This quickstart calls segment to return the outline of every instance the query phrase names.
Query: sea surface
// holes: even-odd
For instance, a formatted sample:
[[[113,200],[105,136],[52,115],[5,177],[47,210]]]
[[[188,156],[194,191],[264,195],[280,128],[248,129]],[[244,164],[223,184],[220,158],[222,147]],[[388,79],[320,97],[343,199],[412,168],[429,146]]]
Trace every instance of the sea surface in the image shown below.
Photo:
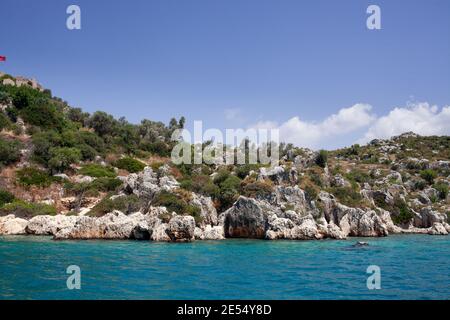
[[[347,240],[295,241],[236,240],[214,241],[199,241],[191,243],[163,243],[128,241],[53,241],[50,237],[12,236],[0,237],[0,299],[450,299],[450,236],[406,235],[396,235],[383,238],[352,238]],[[68,276],[66,270],[69,265],[78,265],[81,271],[81,289],[68,290],[66,283]],[[374,264],[380,268],[381,289],[369,290],[367,286],[367,267]],[[355,241],[366,241],[370,245],[365,247],[354,247]]]

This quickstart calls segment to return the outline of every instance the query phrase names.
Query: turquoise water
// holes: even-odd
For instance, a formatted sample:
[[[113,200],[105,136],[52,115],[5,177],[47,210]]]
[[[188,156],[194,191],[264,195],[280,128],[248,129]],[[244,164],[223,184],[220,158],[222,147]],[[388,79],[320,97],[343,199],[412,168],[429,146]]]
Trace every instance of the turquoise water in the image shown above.
[[[249,240],[201,241],[183,244],[124,241],[53,241],[48,237],[0,237],[0,299],[450,299],[450,236],[403,235],[384,238],[351,239],[344,241],[273,241]],[[81,290],[68,290],[66,286],[66,268],[70,265],[78,265],[81,269]],[[366,268],[370,265],[378,265],[381,269],[381,290],[368,290]],[[358,240],[369,242],[370,246],[357,248],[352,246]]]

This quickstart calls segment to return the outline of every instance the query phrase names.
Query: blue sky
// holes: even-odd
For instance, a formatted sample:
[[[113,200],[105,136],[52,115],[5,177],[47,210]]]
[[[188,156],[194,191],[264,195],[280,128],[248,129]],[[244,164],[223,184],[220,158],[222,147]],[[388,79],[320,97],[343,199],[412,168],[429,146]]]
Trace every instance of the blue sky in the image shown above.
[[[282,128],[293,142],[317,148],[322,147],[332,148],[374,137],[420,127],[419,134],[449,134],[450,105],[450,1],[442,0],[393,1],[253,0],[170,0],[123,1],[2,0],[0,10],[0,55],[7,55],[7,63],[0,63],[0,70],[11,74],[34,77],[73,106],[82,106],[86,111],[104,110],[117,116],[126,116],[132,123],[147,118],[167,122],[172,117],[186,116],[190,128],[194,120],[203,120],[205,127],[226,128],[268,125]],[[71,31],[66,28],[66,7],[71,4],[80,5],[82,13],[82,30]],[[367,30],[366,25],[366,9],[372,3],[381,7],[382,30]],[[343,115],[348,118],[333,117],[344,108],[351,108],[358,104],[369,104],[369,109],[355,107]],[[305,131],[318,133],[318,138],[301,138]],[[350,122],[352,118],[363,121],[361,127]],[[407,117],[404,126],[396,127],[403,117]],[[395,107],[402,108],[398,114],[390,116]],[[428,123],[423,117],[434,119]]]

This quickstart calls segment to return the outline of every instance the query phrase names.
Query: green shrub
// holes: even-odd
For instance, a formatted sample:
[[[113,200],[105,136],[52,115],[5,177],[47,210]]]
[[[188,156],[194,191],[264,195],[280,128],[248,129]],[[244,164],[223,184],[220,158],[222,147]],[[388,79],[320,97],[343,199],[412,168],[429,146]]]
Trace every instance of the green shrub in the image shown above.
[[[117,126],[117,122],[113,117],[113,116],[101,111],[96,111],[87,121],[89,126],[94,129],[97,134],[102,137],[108,135],[113,135],[116,130]]]
[[[84,144],[91,147],[97,151],[97,152],[102,153],[105,149],[105,143],[103,139],[96,134],[92,132],[86,131],[77,131],[76,134],[76,139],[78,144]]]
[[[241,180],[237,177],[223,171],[224,172],[219,172],[219,174],[215,177],[214,182],[219,185],[219,195],[216,199],[219,200],[220,206],[219,204],[221,210],[224,210],[230,207],[237,199],[239,195]]]
[[[145,164],[140,161],[130,157],[125,157],[116,161],[114,165],[119,168],[122,169],[126,170],[131,173],[139,172],[143,170],[145,168]]]
[[[308,185],[305,186],[305,190],[304,188],[306,198],[310,201],[313,201],[317,199],[318,195],[318,191],[313,186],[308,184]]]
[[[309,172],[309,176],[311,181],[317,186],[319,187],[323,187],[323,182],[320,174],[315,172]]]
[[[21,114],[25,122],[32,125],[47,129],[56,129],[60,130],[65,127],[65,121],[61,113],[57,110],[55,106],[49,103],[39,104],[35,103],[22,110]]]
[[[38,162],[44,165],[48,166],[48,162],[51,158],[50,149],[61,145],[62,138],[60,134],[53,130],[48,130],[50,131],[38,132],[32,134],[32,140],[34,148],[33,151],[33,159]]]
[[[1,190],[0,188],[0,207],[1,207],[6,204],[9,203],[13,202],[15,198],[14,195],[9,192],[5,190]]]
[[[72,121],[74,122],[78,122],[81,126],[83,126],[89,117],[89,114],[85,112],[83,112],[81,108],[70,108],[67,114],[68,118]]]
[[[20,151],[21,145],[19,142],[15,141],[11,141],[0,138],[0,166],[3,165],[8,165],[12,163],[16,162],[20,160]]]
[[[202,220],[200,213],[200,208],[196,206],[190,204],[184,199],[183,199],[181,195],[174,193],[170,193],[166,191],[161,191],[163,192],[158,193],[152,201],[152,206],[162,206],[167,208],[168,212],[175,212],[181,215],[189,215],[193,216],[197,224],[201,222]]]
[[[7,107],[5,110],[6,114],[10,120],[10,121],[15,123],[17,121],[19,114],[18,109],[14,107]]]
[[[94,148],[86,144],[81,144],[76,146],[80,151],[81,153],[81,159],[85,161],[90,161],[94,160],[98,153],[97,152]]]
[[[378,193],[378,195],[374,197],[374,201],[376,206],[390,212],[393,222],[397,224],[401,224],[405,223],[409,221],[414,217],[411,211],[408,207],[405,201],[399,197],[395,197],[392,203],[388,203],[382,193]]]
[[[79,149],[66,147],[57,147],[50,149],[50,154],[51,158],[48,162],[48,166],[52,171],[61,172],[69,168],[72,163],[76,163],[80,161],[81,157],[81,153]]]
[[[273,191],[273,185],[274,184],[263,181],[257,181],[247,184],[245,184],[242,188],[242,194],[247,197],[258,198],[265,198],[271,195]]]
[[[361,195],[358,191],[353,188],[349,187],[333,187],[329,190],[339,201],[339,202],[347,206],[352,207],[359,207],[362,205],[362,201],[363,199]]]
[[[112,167],[103,166],[99,164],[87,164],[82,167],[79,171],[81,174],[93,177],[98,177],[96,178],[103,177],[108,177],[113,178],[117,176],[117,175]]]
[[[437,174],[434,170],[430,169],[426,169],[421,171],[420,172],[420,176],[430,184],[430,185],[433,184],[434,180],[437,176]]]
[[[14,124],[11,125],[10,129],[12,130],[14,134],[18,136],[22,134],[23,132],[23,128],[19,125],[14,123]]]
[[[64,184],[64,188],[66,195],[71,195],[75,196],[79,198],[80,202],[83,197],[88,197],[90,196],[95,197],[99,195],[99,191],[96,188],[92,187],[91,183],[84,182],[82,183],[74,183],[69,181]]]
[[[208,196],[215,198],[219,195],[219,186],[215,185],[210,177],[206,175],[195,175],[190,178],[186,178],[180,182],[180,187],[203,195]]]
[[[175,212],[179,214],[185,214],[187,210],[188,203],[184,200],[177,196],[176,194],[165,191],[163,191],[158,194],[155,197],[152,201],[152,205],[157,206],[162,206],[166,207],[169,212]]]
[[[170,154],[171,149],[165,142],[159,141],[155,142],[142,142],[139,147],[146,151],[163,157],[167,157],[171,155]]]
[[[426,185],[427,187],[427,183],[426,181],[421,179],[422,180],[419,180],[415,181],[414,186],[414,190],[421,190],[425,189]]]
[[[395,198],[394,201],[393,210],[390,212],[393,213],[392,218],[393,222],[397,224],[401,224],[409,222],[413,217],[413,214],[406,204],[406,202],[399,198]]]
[[[236,166],[235,170],[236,176],[240,178],[240,179],[244,179],[249,173],[249,172],[253,170],[255,171],[259,169],[259,165],[255,164],[244,164],[246,165],[242,165]]]
[[[354,182],[363,183],[372,181],[370,175],[366,173],[361,170],[357,169],[353,169],[353,170],[345,175],[348,180]]]
[[[449,187],[446,183],[440,182],[438,183],[437,183],[433,186],[438,192],[439,197],[441,200],[445,200],[447,198],[449,191]]]
[[[10,93],[12,96],[12,101],[14,106],[18,109],[23,109],[31,105],[35,101],[39,98],[43,98],[43,95],[40,94],[38,90],[33,89],[27,86],[22,86],[18,87],[14,87],[10,88]]]
[[[327,164],[328,158],[328,152],[325,150],[320,150],[317,156],[316,155],[315,163],[319,166],[323,168],[325,168]]]
[[[116,178],[106,177],[101,177],[96,179],[90,183],[90,188],[97,189],[95,190],[106,192],[115,191],[122,185],[122,181]]]
[[[46,187],[50,185],[53,181],[51,176],[45,171],[32,167],[28,167],[17,170],[16,174],[17,178],[17,182],[22,185],[27,187],[32,186]]]
[[[112,195],[108,195],[99,202],[87,215],[92,216],[102,216],[115,210],[118,210],[126,214],[138,211],[140,208],[140,203],[139,198],[135,195],[120,196],[114,199],[109,198]]]
[[[3,129],[7,129],[11,127],[11,122],[7,116],[4,113],[0,111],[0,132]]]
[[[0,216],[4,216],[6,215],[13,214],[17,217],[24,218],[30,218],[39,215],[56,215],[56,208],[50,205],[39,203],[35,203],[27,202],[20,200],[16,200],[11,203],[5,204],[0,210]]]
[[[157,172],[163,165],[164,167],[164,163],[162,162],[157,162],[159,161],[151,163],[150,167],[151,167],[154,172]]]

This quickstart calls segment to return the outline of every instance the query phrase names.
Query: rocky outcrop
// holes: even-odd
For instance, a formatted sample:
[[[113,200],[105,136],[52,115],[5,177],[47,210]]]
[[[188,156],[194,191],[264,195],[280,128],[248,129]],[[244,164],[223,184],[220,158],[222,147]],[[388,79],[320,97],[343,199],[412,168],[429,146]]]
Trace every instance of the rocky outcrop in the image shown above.
[[[211,197],[207,197],[193,193],[192,194],[192,199],[189,203],[200,208],[200,212],[201,222],[204,225],[208,224],[213,225],[217,225],[218,223],[218,216],[216,208],[215,208],[212,200]]]
[[[341,208],[338,210],[344,210],[345,213],[341,220],[339,224],[344,233],[350,236],[373,237],[387,236],[389,233],[388,228],[385,223],[380,217],[376,211],[372,210],[365,210],[358,208],[349,208],[341,205]]]
[[[136,232],[138,234],[143,231],[146,222],[144,216],[139,213],[128,216],[119,211],[115,211],[98,218],[82,216],[78,218],[73,226],[62,229],[55,234],[54,238],[59,240],[64,239],[133,239],[135,234],[135,229],[138,228]]]
[[[284,182],[289,183],[295,184],[298,180],[298,173],[296,167],[292,167],[288,168],[285,166],[274,166],[276,167],[269,168],[261,167],[258,176],[259,180],[269,179],[279,184]]]
[[[275,197],[271,202],[272,205],[282,207],[288,207],[298,212],[305,213],[311,209],[310,203],[306,200],[305,192],[297,186],[276,186],[274,193]]]
[[[226,237],[264,238],[272,240],[277,239],[306,240],[328,238],[343,239],[349,235],[353,236],[382,236],[388,233],[387,228],[381,218],[377,216],[374,211],[367,212],[346,207],[339,204],[335,204],[338,209],[333,209],[333,219],[328,220],[323,217],[313,215],[314,211],[306,211],[308,208],[302,207],[304,212],[300,212],[292,210],[283,211],[265,201],[257,200],[244,197],[240,197],[232,207],[221,215],[223,222]]]
[[[146,200],[151,201],[156,193],[162,189],[158,184],[158,179],[157,174],[153,171],[151,167],[145,167],[143,171],[139,173],[133,173],[124,178],[124,189],[126,192],[134,194],[142,199]]]
[[[62,215],[50,216],[47,215],[43,216],[38,216],[34,217],[28,221],[26,228],[26,232],[29,234],[38,235],[54,235],[62,229],[73,227],[78,217],[74,216],[68,216]]]
[[[444,224],[440,223],[434,223],[432,227],[428,230],[428,234],[433,235],[448,235],[449,231],[448,232],[448,228],[445,227]]]
[[[273,215],[269,220],[268,229],[266,233],[266,239],[274,240],[275,239],[305,240],[319,239],[324,237],[322,234],[318,232],[317,226],[312,216],[308,215],[302,219],[302,221],[299,225],[295,224],[292,220],[285,218],[280,218]]]
[[[233,206],[222,214],[224,218],[224,231],[226,237],[235,238],[265,238],[267,226],[268,217],[275,213],[278,210],[266,202],[240,196]]]
[[[166,232],[172,242],[184,242],[191,241],[194,239],[195,223],[195,219],[191,216],[174,216],[170,221],[167,227]]]
[[[24,219],[15,217],[14,215],[6,215],[8,216],[0,217],[0,235],[17,235],[26,234],[26,228],[28,221]]]
[[[199,228],[201,227],[196,227],[194,231],[194,235],[196,240],[221,240],[225,239],[224,229],[223,226],[216,226],[206,225],[205,227]]]
[[[378,211],[366,209],[348,207],[337,202],[333,196],[326,192],[322,192],[318,195],[320,200],[323,205],[324,215],[325,218],[328,223],[332,223],[339,227],[345,236],[361,236],[365,237],[378,236],[386,236],[389,232],[388,224],[393,224],[389,217],[383,215]]]

